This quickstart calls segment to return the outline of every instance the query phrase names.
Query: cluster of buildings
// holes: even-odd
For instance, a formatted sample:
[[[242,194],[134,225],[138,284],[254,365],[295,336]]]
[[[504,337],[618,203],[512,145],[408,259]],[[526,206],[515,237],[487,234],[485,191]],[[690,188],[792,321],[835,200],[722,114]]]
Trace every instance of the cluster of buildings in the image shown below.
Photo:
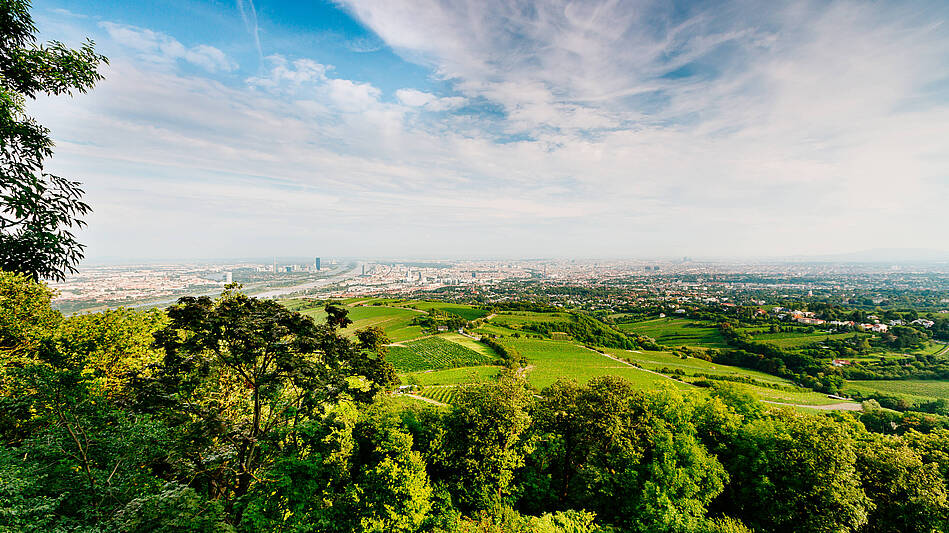
[[[883,333],[887,332],[889,327],[907,325],[905,321],[898,319],[888,321],[888,323],[882,323],[880,318],[874,315],[870,315],[865,318],[871,322],[865,323],[858,323],[854,321],[826,320],[816,318],[814,312],[796,311],[790,311],[791,319],[796,322],[809,325],[827,325],[841,327],[854,327],[862,330]],[[917,326],[925,328],[931,328],[936,322],[926,319],[920,318],[908,322],[909,325]],[[787,315],[777,315],[782,318]],[[775,308],[776,311],[782,308]]]
[[[302,264],[298,263],[286,264],[282,264],[278,265],[277,259],[275,256],[271,265],[259,265],[255,268],[256,272],[286,273],[305,272],[321,272],[321,257],[316,257],[312,263],[308,263]]]

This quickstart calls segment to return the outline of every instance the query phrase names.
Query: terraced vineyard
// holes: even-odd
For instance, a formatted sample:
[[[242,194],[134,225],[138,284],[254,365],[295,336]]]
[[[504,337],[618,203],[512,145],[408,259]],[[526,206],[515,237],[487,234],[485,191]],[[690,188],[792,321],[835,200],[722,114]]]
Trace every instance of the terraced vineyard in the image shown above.
[[[432,371],[426,371],[400,375],[403,384],[416,384],[424,386],[435,385],[456,385],[491,381],[500,371],[502,367],[492,366],[469,366],[456,368]]]
[[[456,387],[450,386],[435,386],[423,389],[419,394],[420,395],[442,403],[450,404],[456,393]]]
[[[390,346],[387,360],[400,372],[413,372],[479,365],[489,365],[494,363],[493,359],[464,346],[434,336],[424,338],[397,346]]]

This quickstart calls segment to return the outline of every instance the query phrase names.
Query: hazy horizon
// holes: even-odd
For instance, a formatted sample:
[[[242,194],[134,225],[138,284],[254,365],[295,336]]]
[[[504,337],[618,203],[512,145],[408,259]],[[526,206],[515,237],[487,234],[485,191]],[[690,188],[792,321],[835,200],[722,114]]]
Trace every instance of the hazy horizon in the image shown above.
[[[949,194],[949,3],[776,2],[765,7],[755,2],[483,2],[344,0],[333,2],[157,0],[146,5],[85,0],[36,0],[33,11],[42,38],[75,45],[88,36],[112,62],[91,94],[29,102],[28,109],[58,142],[47,171],[82,181],[93,212],[80,236],[91,262],[108,258],[292,256],[304,250],[340,257],[633,257],[778,258],[861,253],[870,249],[938,249],[948,225],[942,200]]]

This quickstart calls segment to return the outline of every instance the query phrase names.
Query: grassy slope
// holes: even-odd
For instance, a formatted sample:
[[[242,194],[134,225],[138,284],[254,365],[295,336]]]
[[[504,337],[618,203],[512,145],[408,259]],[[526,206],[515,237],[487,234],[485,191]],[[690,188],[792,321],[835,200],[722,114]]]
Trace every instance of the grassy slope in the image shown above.
[[[528,373],[528,380],[540,390],[561,378],[574,379],[581,383],[585,383],[594,377],[609,375],[620,376],[642,388],[658,388],[664,386],[683,388],[688,387],[670,379],[628,366],[568,341],[533,340],[519,339],[502,339],[505,345],[513,348],[526,357],[531,367]]]
[[[446,302],[414,301],[406,302],[405,305],[427,311],[431,309],[436,309],[457,315],[467,320],[474,320],[488,315],[488,310],[479,309],[473,306]]]
[[[719,375],[745,376],[762,381],[784,384],[790,383],[788,380],[765,373],[726,365],[717,364],[691,357],[684,360],[669,352],[641,351],[633,351],[618,349],[603,349],[607,352],[624,359],[629,359],[645,368],[657,371],[662,368],[681,369],[687,374],[693,374],[697,373]]]
[[[865,393],[877,392],[886,395],[904,396],[911,400],[922,401],[930,401],[941,398],[949,399],[949,380],[867,380],[865,381],[851,381],[846,384],[845,391],[859,391]]]
[[[721,348],[725,346],[724,340],[721,334],[715,326],[682,318],[666,317],[639,322],[619,324],[617,327],[623,331],[631,332],[651,337],[661,344],[669,346],[692,346]]]

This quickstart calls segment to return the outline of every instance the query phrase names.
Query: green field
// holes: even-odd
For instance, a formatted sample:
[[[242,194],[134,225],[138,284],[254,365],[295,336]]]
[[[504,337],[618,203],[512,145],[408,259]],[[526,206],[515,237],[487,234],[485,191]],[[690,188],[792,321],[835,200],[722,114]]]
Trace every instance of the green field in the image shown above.
[[[788,380],[766,373],[725,365],[717,364],[693,357],[684,360],[671,352],[643,351],[634,351],[619,349],[602,349],[606,352],[623,359],[629,359],[633,362],[645,368],[656,371],[665,368],[674,370],[679,369],[689,375],[698,374],[724,375],[735,376],[745,376],[758,380],[781,384],[790,384]]]
[[[668,346],[692,346],[716,348],[725,348],[725,342],[717,327],[709,324],[681,318],[667,317],[638,322],[617,324],[617,326],[621,331],[630,332],[650,337],[660,344]]]
[[[422,386],[439,385],[456,385],[488,381],[494,378],[500,371],[502,367],[494,366],[472,366],[439,370],[410,373],[399,375],[403,384],[417,384]]]
[[[343,331],[343,335],[353,336],[357,330],[372,326],[380,327],[393,342],[400,342],[417,338],[423,335],[420,326],[409,325],[416,317],[421,316],[421,312],[404,309],[380,306],[357,306],[349,310],[349,318],[354,322]]]
[[[470,321],[486,316],[489,311],[477,308],[470,305],[458,304],[446,302],[424,301],[405,302],[406,306],[420,309],[425,311],[436,309],[456,315]]]
[[[502,325],[521,326],[525,324],[541,323],[546,322],[568,322],[572,319],[570,314],[557,312],[551,313],[547,313],[524,311],[499,312],[491,321],[494,323]]]
[[[444,339],[464,346],[491,358],[497,358],[498,356],[490,347],[483,343],[469,337],[453,332],[449,332],[445,333],[441,333],[437,336]]]
[[[343,336],[352,337],[357,330],[372,326],[380,327],[393,342],[405,341],[421,337],[423,334],[420,326],[409,325],[416,317],[425,314],[421,311],[382,306],[362,305],[379,300],[355,299],[342,301],[343,306],[348,310],[348,318],[354,322],[340,331]],[[280,302],[319,322],[324,322],[327,316],[322,305],[306,300],[287,300]]]
[[[561,378],[585,383],[596,376],[613,375],[625,378],[640,388],[649,389],[670,386],[678,388],[688,388],[688,386],[665,377],[656,375],[624,364],[573,343],[564,341],[516,339],[502,339],[505,346],[511,347],[527,358],[529,363],[527,375],[529,382],[540,390]]]
[[[510,336],[516,333],[523,334],[517,330],[494,324],[487,322],[478,327],[471,330],[471,331],[480,335]]]
[[[939,398],[949,399],[949,380],[863,380],[859,381],[848,381],[844,389],[845,392],[859,392],[867,395],[875,393],[893,396],[904,396],[911,400],[931,401]]]
[[[823,333],[766,333],[754,335],[752,339],[757,342],[763,342],[772,344],[781,348],[798,348],[812,344],[817,343],[826,339],[837,340],[852,338],[854,335],[863,336],[869,336],[868,334],[850,333],[831,334]]]
[[[467,366],[489,365],[494,363],[494,359],[464,346],[438,337],[432,336],[398,345],[389,346],[389,353],[386,359],[400,372],[414,372],[426,370],[435,370]]]

